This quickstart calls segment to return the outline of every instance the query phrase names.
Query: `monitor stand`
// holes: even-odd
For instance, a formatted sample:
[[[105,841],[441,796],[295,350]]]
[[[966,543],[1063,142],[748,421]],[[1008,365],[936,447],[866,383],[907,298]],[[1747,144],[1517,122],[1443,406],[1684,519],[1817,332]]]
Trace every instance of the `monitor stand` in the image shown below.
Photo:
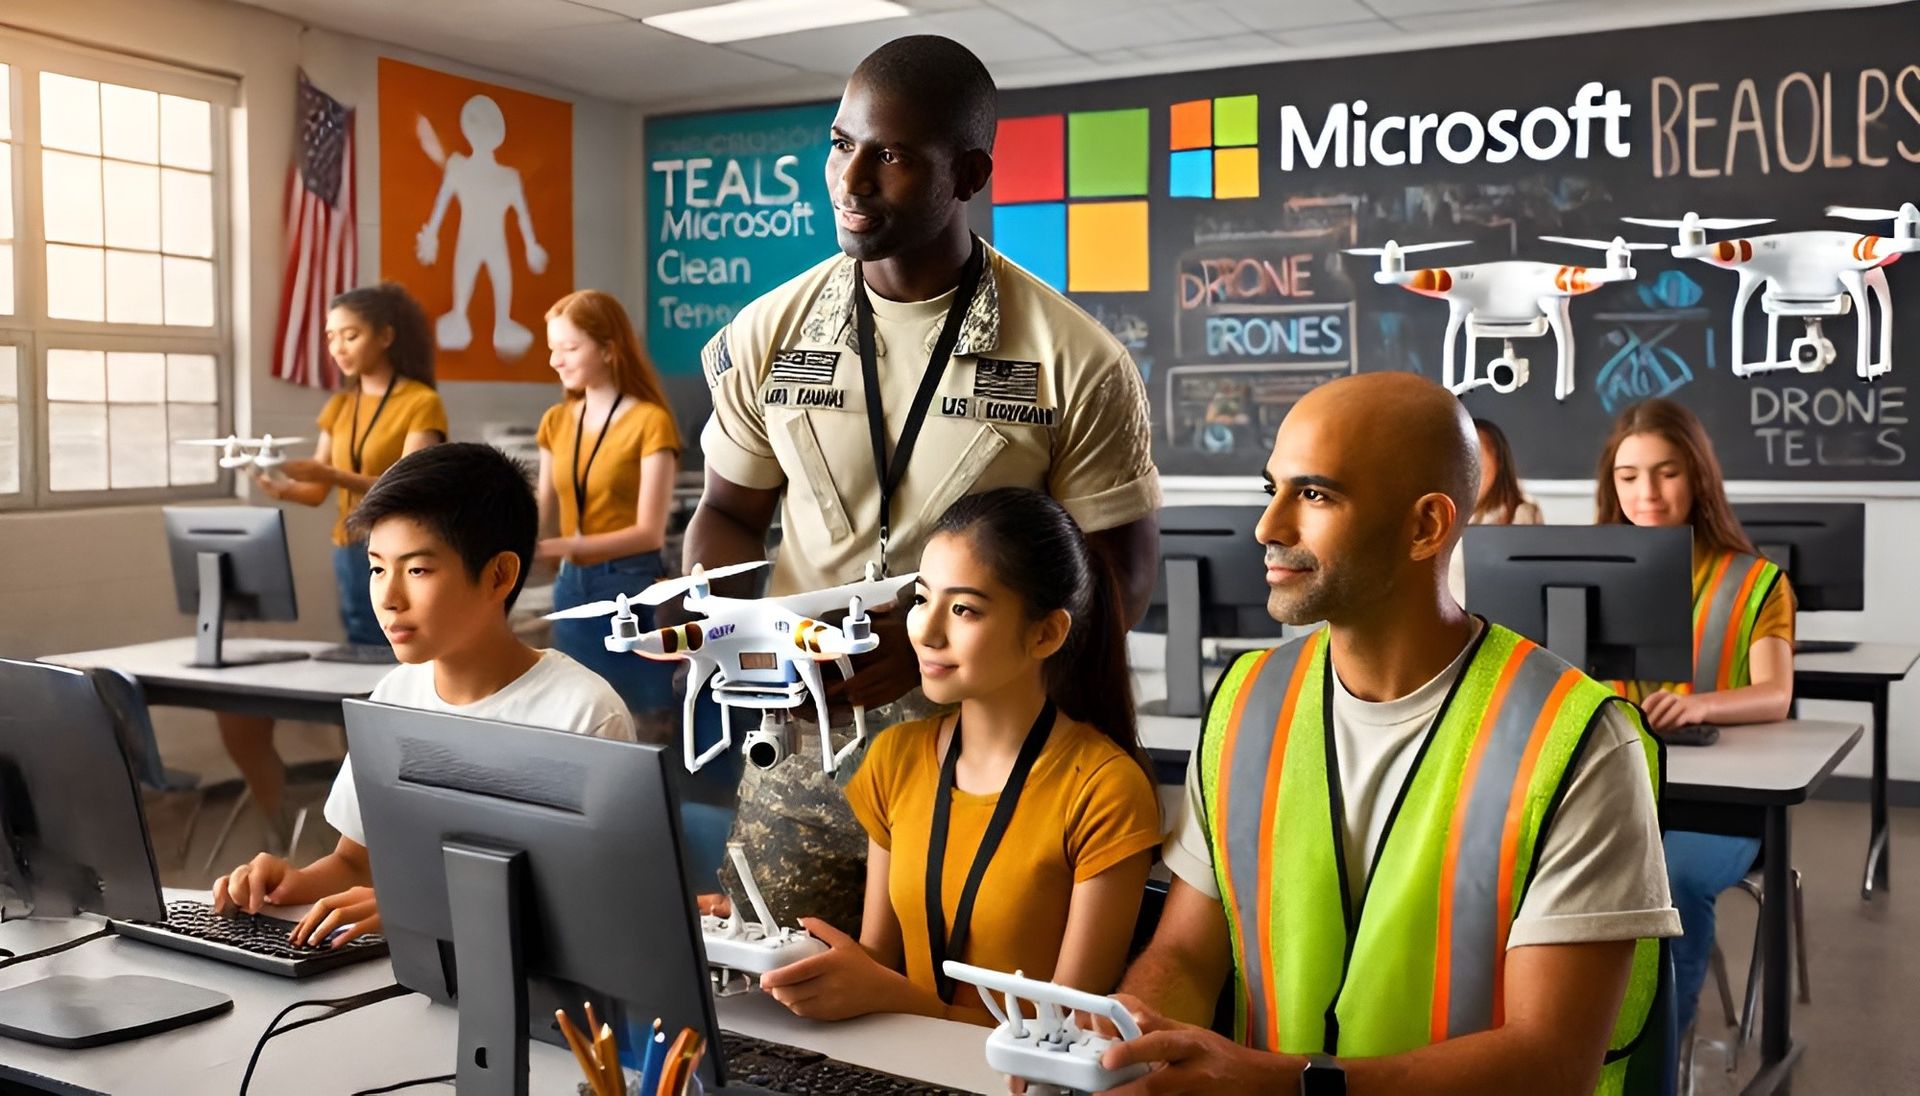
[[[197,555],[199,600],[195,639],[195,658],[187,665],[197,668],[223,668],[236,666],[304,660],[308,655],[297,651],[256,652],[238,656],[227,656],[223,650],[225,590],[227,569],[225,552],[201,552]]]
[[[1594,671],[1589,658],[1591,587],[1553,586],[1545,588],[1546,612],[1546,648],[1584,674]]]
[[[1139,706],[1140,714],[1147,715],[1193,718],[1201,716],[1205,698],[1202,670],[1202,600],[1200,576],[1201,560],[1189,558],[1165,559],[1167,625],[1164,667],[1168,693],[1164,700],[1149,700]]]
[[[527,921],[524,900],[527,871],[527,855],[448,838],[442,842],[455,958],[459,1016],[455,1088],[464,1096],[528,1096],[528,1037],[529,999],[522,942]]]

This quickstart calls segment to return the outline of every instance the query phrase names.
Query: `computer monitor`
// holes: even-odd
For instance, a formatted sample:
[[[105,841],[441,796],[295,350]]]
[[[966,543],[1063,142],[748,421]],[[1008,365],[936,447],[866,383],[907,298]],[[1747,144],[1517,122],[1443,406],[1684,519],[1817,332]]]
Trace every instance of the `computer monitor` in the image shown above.
[[[1856,611],[1864,609],[1865,506],[1861,503],[1743,503],[1733,505],[1735,515],[1760,551],[1787,573],[1798,608],[1807,611]]]
[[[527,1093],[527,1036],[564,1046],[552,1012],[591,999],[643,1025],[658,1017],[669,1032],[692,1026],[708,1039],[701,1074],[710,1091],[724,1081],[702,935],[685,872],[668,755],[656,747],[358,701],[345,702],[346,729],[383,925],[398,982],[460,1010],[456,1088],[465,1096]]]
[[[1142,714],[1190,717],[1201,716],[1206,694],[1202,678],[1201,638],[1281,637],[1281,626],[1268,615],[1264,549],[1255,534],[1264,506],[1168,506],[1159,512],[1161,563],[1147,613],[1137,630],[1166,633],[1165,666],[1168,694],[1164,701],[1150,700],[1140,705]]]
[[[1622,524],[1589,526],[1470,526],[1465,536],[1468,609],[1539,643],[1586,673],[1603,680],[1691,681],[1693,676],[1691,558],[1691,528],[1650,528]]]
[[[226,620],[294,621],[298,618],[293,578],[281,510],[261,507],[165,507],[163,513],[179,611],[197,616],[194,666],[209,667],[296,660],[303,654],[277,651],[230,658],[223,653],[223,627]]]
[[[0,660],[0,919],[71,917],[85,912],[113,919],[165,920],[159,877],[133,768],[110,713],[91,680],[83,671],[40,663]],[[166,1030],[232,1009],[225,995],[169,979],[145,978],[132,996],[121,980],[65,977],[60,981],[38,980],[0,990],[0,1035],[61,1047],[89,1047]]]

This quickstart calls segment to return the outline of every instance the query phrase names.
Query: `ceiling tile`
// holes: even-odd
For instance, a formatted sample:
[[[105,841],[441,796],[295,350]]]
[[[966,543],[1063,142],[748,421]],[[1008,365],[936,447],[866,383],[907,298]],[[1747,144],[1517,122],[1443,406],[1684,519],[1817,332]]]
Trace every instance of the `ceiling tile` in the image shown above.
[[[1375,14],[1360,0],[1287,0],[1281,3],[1270,0],[1214,0],[1214,6],[1232,15],[1250,30],[1270,32],[1372,20]]]

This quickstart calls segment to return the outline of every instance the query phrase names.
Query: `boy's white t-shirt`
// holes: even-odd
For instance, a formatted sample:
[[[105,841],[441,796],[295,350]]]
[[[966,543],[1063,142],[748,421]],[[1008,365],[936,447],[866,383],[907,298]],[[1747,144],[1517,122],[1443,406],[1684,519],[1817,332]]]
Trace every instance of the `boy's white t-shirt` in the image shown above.
[[[465,706],[447,703],[436,692],[433,663],[399,665],[381,680],[369,696],[371,701],[423,710],[629,741],[636,737],[628,709],[610,684],[597,674],[558,650],[546,649],[531,668],[497,692]],[[324,817],[339,833],[364,846],[366,842],[350,757],[344,759],[324,808]]]

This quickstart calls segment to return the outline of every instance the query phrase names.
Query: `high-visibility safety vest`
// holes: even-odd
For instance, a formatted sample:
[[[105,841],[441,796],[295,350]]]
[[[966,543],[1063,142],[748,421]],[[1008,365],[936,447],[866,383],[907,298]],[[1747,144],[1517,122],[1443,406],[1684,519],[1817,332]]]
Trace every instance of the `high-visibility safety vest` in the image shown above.
[[[1751,683],[1749,659],[1754,625],[1766,600],[1782,577],[1780,568],[1766,559],[1736,552],[1724,552],[1711,564],[1705,583],[1694,592],[1693,613],[1695,665],[1692,692],[1699,693],[1745,687]]]
[[[1198,756],[1205,821],[1235,958],[1235,1035],[1245,1045],[1281,1053],[1373,1057],[1399,1053],[1502,1025],[1506,943],[1572,769],[1610,700],[1640,725],[1639,714],[1605,687],[1511,630],[1487,624],[1427,734],[1388,822],[1364,887],[1351,887],[1342,850],[1344,818],[1331,711],[1332,676],[1325,629],[1279,649],[1245,654],[1228,669],[1208,710]],[[1658,943],[1643,939],[1636,949],[1631,981],[1614,1031],[1599,1093],[1620,1092],[1628,1057],[1646,1027],[1657,986]],[[1640,727],[1657,800],[1662,747]]]

